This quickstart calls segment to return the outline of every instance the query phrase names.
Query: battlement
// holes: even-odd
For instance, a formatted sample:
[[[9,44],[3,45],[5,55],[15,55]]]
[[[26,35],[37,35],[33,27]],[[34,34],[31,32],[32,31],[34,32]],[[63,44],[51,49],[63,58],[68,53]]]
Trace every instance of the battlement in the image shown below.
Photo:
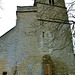
[[[37,12],[37,7],[35,6],[17,6],[17,12]]]

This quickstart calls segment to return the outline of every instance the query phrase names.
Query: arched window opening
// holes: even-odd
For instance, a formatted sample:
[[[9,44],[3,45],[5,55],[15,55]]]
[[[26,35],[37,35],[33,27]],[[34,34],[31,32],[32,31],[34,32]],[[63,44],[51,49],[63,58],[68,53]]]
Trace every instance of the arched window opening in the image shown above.
[[[54,5],[54,0],[49,0],[49,4],[52,5]]]

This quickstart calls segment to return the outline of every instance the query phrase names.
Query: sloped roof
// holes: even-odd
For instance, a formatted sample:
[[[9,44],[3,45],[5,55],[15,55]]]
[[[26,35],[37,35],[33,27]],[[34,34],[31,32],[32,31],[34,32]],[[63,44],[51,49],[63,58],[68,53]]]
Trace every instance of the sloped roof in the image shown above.
[[[4,36],[13,30],[16,26],[14,26],[14,27],[10,29],[6,32],[4,34],[0,35],[0,38]]]

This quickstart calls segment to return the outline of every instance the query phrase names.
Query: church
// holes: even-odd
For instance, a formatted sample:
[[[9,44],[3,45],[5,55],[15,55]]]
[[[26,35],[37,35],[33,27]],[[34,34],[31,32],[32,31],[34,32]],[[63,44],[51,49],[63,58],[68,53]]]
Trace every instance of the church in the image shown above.
[[[69,21],[68,20],[67,9],[66,9],[64,0],[35,0],[34,2],[34,6],[17,6],[16,17],[17,15],[16,26],[9,31],[0,38],[0,75],[75,75],[75,58],[73,50],[72,39],[72,38]]]

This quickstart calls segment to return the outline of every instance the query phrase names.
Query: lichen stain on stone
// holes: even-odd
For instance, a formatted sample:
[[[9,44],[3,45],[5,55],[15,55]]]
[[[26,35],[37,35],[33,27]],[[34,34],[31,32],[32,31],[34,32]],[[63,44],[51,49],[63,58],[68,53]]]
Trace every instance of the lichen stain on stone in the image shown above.
[[[58,73],[61,75],[68,75],[69,67],[63,62],[59,60],[61,59],[54,59],[52,60],[53,64],[52,66],[53,68],[53,75],[58,75]]]
[[[0,59],[0,75],[2,75],[2,74],[6,69],[7,62],[6,61],[2,59],[1,61]]]

